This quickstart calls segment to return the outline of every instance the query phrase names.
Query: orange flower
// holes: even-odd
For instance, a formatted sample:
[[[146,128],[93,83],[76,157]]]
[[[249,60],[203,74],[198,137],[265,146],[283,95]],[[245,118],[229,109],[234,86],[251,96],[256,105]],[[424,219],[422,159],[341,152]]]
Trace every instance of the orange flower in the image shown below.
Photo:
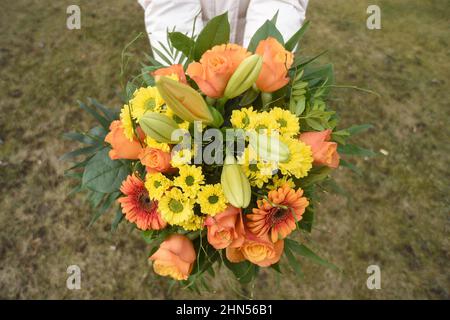
[[[257,200],[258,208],[253,208],[253,213],[245,216],[248,220],[246,225],[251,232],[260,237],[270,234],[271,241],[275,243],[279,239],[283,239],[293,231],[296,227],[296,221],[300,221],[305,210],[309,203],[305,197],[302,197],[303,193],[302,188],[295,191],[286,184],[280,188],[269,192],[268,199]]]
[[[283,87],[288,84],[289,78],[287,75],[289,69],[292,65],[293,61],[293,56],[292,52],[288,51],[273,37],[270,37],[265,40],[261,40],[255,52],[263,57],[263,65],[256,84],[259,89],[264,92],[273,92]]]
[[[183,83],[187,84],[187,82],[185,74],[183,68],[181,64],[175,64],[168,67],[161,68],[153,72],[152,74],[154,77],[161,76],[167,76],[176,75],[179,81]]]
[[[145,166],[148,173],[155,173],[159,172],[163,173],[170,172],[174,170],[170,163],[171,159],[171,156],[169,152],[165,152],[159,149],[148,147],[144,148],[139,155],[139,158],[142,164]]]
[[[246,239],[241,248],[238,249],[234,248],[226,248],[226,255],[228,260],[234,263],[240,262],[246,259],[247,260],[261,267],[267,267],[278,262],[284,249],[284,240],[279,240],[275,243],[271,242],[267,234],[262,237],[258,237],[251,233],[247,233]]]
[[[311,147],[313,155],[314,160],[314,164],[319,165],[324,165],[333,168],[337,168],[339,165],[340,157],[337,151],[337,143],[329,141],[331,137],[332,130],[328,129],[320,132],[305,132],[300,135],[299,139]]]
[[[214,47],[203,54],[199,62],[194,62],[189,65],[186,72],[197,84],[203,93],[212,98],[219,98],[223,96],[224,91],[231,76],[242,61],[251,54],[244,48],[235,44],[222,44]]]
[[[120,190],[125,196],[118,199],[126,219],[131,222],[136,224],[137,227],[142,230],[159,230],[165,228],[167,224],[162,218],[158,210],[158,202],[150,200],[148,193],[144,185],[144,182],[134,175],[130,175],[123,182]]]
[[[153,268],[156,273],[162,276],[169,276],[176,280],[187,280],[192,270],[193,264],[196,259],[195,249],[190,239],[185,236],[180,234],[171,234],[166,240],[162,242],[159,248],[149,259],[153,261]]]
[[[139,158],[139,154],[142,150],[140,143],[136,140],[132,141],[128,140],[125,136],[121,121],[119,120],[114,120],[110,125],[110,131],[105,138],[105,142],[110,144],[112,148],[109,153],[109,157],[113,160],[120,159],[127,159],[134,160]]]
[[[204,223],[208,229],[207,235],[208,241],[215,249],[223,249],[227,247],[239,247],[243,244],[245,236],[244,225],[243,223],[241,210],[230,205],[229,205],[226,210],[214,216],[215,217],[208,216]]]

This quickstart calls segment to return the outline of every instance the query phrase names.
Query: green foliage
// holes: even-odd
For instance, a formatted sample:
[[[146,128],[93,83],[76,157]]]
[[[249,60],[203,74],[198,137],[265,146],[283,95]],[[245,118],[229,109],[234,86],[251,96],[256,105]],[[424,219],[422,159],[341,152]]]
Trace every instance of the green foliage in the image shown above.
[[[294,240],[290,239],[285,239],[285,251],[286,249],[303,257],[307,258],[316,263],[334,270],[339,270],[339,268],[333,264],[320,257],[316,254],[310,249],[304,245],[299,243]]]
[[[252,52],[255,52],[258,45],[260,41],[267,39],[269,37],[273,37],[278,40],[281,44],[284,44],[284,40],[281,34],[272,21],[268,20],[256,31],[256,32],[251,39],[248,46],[248,50]]]
[[[291,51],[295,50],[294,49],[297,44],[299,45],[299,43],[303,36],[306,32],[309,27],[310,22],[309,21],[305,21],[301,28],[286,42],[285,46],[286,50]]]
[[[223,14],[215,17],[209,21],[203,29],[198,36],[197,40],[194,47],[194,58],[196,61],[199,60],[203,53],[214,46],[217,45],[228,43],[230,38],[230,26],[228,20],[228,13],[226,12]]]
[[[232,271],[232,272],[236,278],[240,283],[248,283],[250,282],[256,277],[259,270],[258,266],[247,261],[236,263],[231,262],[227,259],[225,254],[222,254],[225,266]]]
[[[170,32],[169,35],[170,42],[174,48],[182,52],[184,55],[190,61],[192,60],[193,52],[193,50],[195,46],[195,41],[191,38],[184,34],[180,32]]]

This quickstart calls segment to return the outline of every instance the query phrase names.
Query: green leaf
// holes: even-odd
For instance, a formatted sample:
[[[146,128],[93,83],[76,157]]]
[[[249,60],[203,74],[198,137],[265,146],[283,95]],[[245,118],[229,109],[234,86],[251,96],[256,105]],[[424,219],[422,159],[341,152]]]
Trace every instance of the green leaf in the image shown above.
[[[100,209],[96,211],[91,220],[89,223],[88,227],[90,227],[105,213],[110,209],[114,202],[121,194],[120,192],[114,192],[110,194],[109,194],[106,198]]]
[[[257,47],[260,42],[261,41],[266,39],[269,37],[273,37],[279,41],[283,46],[284,42],[282,35],[276,27],[274,23],[269,20],[267,20],[256,32],[253,36],[249,43],[248,50],[252,52],[255,52]]]
[[[306,100],[304,96],[303,96],[296,100],[296,101],[291,98],[293,103],[291,104],[290,105],[290,111],[296,115],[299,116],[304,112],[306,105]]]
[[[121,207],[119,207],[116,212],[116,214],[111,224],[111,232],[112,232],[116,231],[118,226],[122,220],[123,220],[124,216],[121,210]]]
[[[324,128],[321,124],[321,123],[316,120],[310,118],[306,118],[305,120],[308,125],[309,126],[313,129],[319,131],[325,130],[324,129]]]
[[[108,153],[110,148],[104,148],[95,155],[87,164],[83,175],[82,182],[83,186],[95,191],[105,193],[110,193],[119,190],[122,182],[127,176],[129,172],[128,166],[121,160],[110,160]]]
[[[304,215],[303,213],[302,218],[298,224],[300,229],[304,230],[310,233],[311,232],[314,221],[314,209],[311,204],[305,209]]]
[[[110,122],[111,122],[118,119],[118,113],[112,109],[102,104],[95,99],[93,98],[88,98],[88,100],[91,104],[102,112]]]
[[[224,44],[228,43],[230,38],[230,27],[228,19],[228,14],[226,11],[224,14],[217,16],[210,20],[199,34],[195,43],[194,52],[194,57],[196,61],[200,59],[203,53],[209,49],[217,45]]]
[[[276,264],[273,264],[269,267],[271,268],[277,272],[278,273],[282,274],[281,267],[280,269],[280,264],[278,263],[274,263]]]
[[[310,21],[306,21],[298,31],[286,42],[285,49],[289,51],[293,51],[295,47],[299,42],[309,27]]]
[[[111,122],[106,118],[100,114],[94,109],[87,106],[87,105],[80,101],[78,101],[79,107],[91,114],[100,124],[104,129],[108,130]]]
[[[367,149],[355,145],[349,144],[345,144],[347,145],[339,145],[338,147],[338,151],[341,155],[342,154],[367,157],[372,157],[376,155],[376,153],[371,150]]]
[[[237,263],[234,263],[230,262],[224,255],[224,262],[226,267],[232,271],[232,272],[240,283],[249,283],[256,275],[258,271],[258,267],[250,262],[249,261],[245,261]]]
[[[369,129],[373,128],[373,125],[369,124],[363,124],[361,125],[355,125],[346,129],[348,131],[350,135],[354,135],[365,131]]]
[[[246,106],[251,104],[256,100],[259,95],[260,92],[251,88],[245,92],[241,99],[239,103],[240,106]]]
[[[320,66],[313,66],[308,64],[304,68],[304,72],[302,77],[302,81],[307,81],[310,88],[315,86],[319,87],[326,83],[328,86],[334,84],[334,70],[332,64],[328,64]],[[325,96],[329,91],[329,87],[325,87],[323,93]]]
[[[325,180],[328,176],[331,173],[332,169],[326,166],[322,166],[320,167],[313,167],[309,172],[307,176],[297,180],[295,180],[296,185],[300,186],[303,188],[321,181]]]
[[[90,146],[86,147],[83,147],[67,153],[60,157],[60,160],[66,160],[74,158],[81,155],[87,155],[91,154],[96,151],[100,149],[102,147],[96,146]]]
[[[295,258],[289,247],[285,245],[284,252],[288,260],[289,265],[290,265],[295,272],[301,277],[305,276],[304,275],[301,269],[301,267],[297,260]],[[289,239],[284,239],[287,240]]]
[[[294,240],[290,239],[285,239],[285,251],[288,247],[293,252],[307,258],[320,265],[330,268],[330,269],[339,270],[339,268],[333,264],[320,257],[317,255],[310,249],[304,245],[299,243]]]
[[[169,38],[171,43],[174,48],[182,52],[189,59],[190,59],[192,55],[192,51],[195,45],[195,41],[186,35],[180,32],[170,32],[169,34]]]
[[[355,173],[360,176],[362,176],[362,171],[355,165],[342,159],[340,159],[340,162],[339,162],[341,166],[349,168],[349,169]]]

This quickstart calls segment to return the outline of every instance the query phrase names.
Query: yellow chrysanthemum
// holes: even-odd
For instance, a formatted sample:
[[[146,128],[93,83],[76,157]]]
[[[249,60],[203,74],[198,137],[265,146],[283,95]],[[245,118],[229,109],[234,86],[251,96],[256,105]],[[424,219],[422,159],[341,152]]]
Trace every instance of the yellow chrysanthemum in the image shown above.
[[[164,102],[158,91],[156,87],[141,87],[134,92],[133,97],[129,102],[132,110],[132,115],[134,119],[138,120],[148,111],[159,112]]]
[[[179,224],[181,227],[188,231],[195,231],[200,230],[204,228],[204,222],[206,218],[206,216],[199,216],[195,214],[191,216],[191,218],[184,222]]]
[[[171,165],[176,168],[186,165],[190,164],[193,156],[193,152],[192,150],[187,148],[177,150],[173,149],[171,153]]]
[[[165,152],[170,152],[170,144],[158,142],[152,138],[146,135],[145,142],[147,146],[152,148],[159,149]]]
[[[120,117],[124,131],[124,135],[131,141],[133,141],[134,137],[133,122],[131,115],[131,110],[129,105],[124,105],[121,110]]]
[[[311,148],[303,142],[296,139],[280,137],[280,140],[288,146],[290,153],[288,161],[279,163],[280,170],[283,175],[292,175],[297,178],[301,178],[307,175],[308,171],[312,168],[312,164],[313,160]]]
[[[273,120],[268,112],[261,112],[259,113],[258,113],[254,121],[255,122],[251,124],[251,129],[254,129],[257,133],[266,132],[270,134],[272,130],[277,130],[279,127],[278,123]]]
[[[168,223],[172,225],[182,223],[190,219],[193,214],[193,201],[184,194],[181,189],[174,187],[168,191],[167,190],[161,199],[160,199],[158,204],[161,214],[162,218]]]
[[[185,194],[190,197],[195,197],[200,189],[202,184],[204,184],[204,178],[201,167],[187,165],[179,167],[179,176],[174,179],[174,184],[182,189]]]
[[[213,216],[225,210],[227,206],[226,201],[221,184],[216,184],[214,185],[207,185],[202,188],[198,195],[197,201],[200,205],[202,213],[207,214]]]
[[[243,108],[239,110],[234,110],[232,113],[230,121],[234,128],[249,129],[251,128],[253,123],[257,116],[257,112],[253,110],[253,106],[248,108]]]
[[[272,184],[267,186],[270,191],[275,190],[285,185],[287,185],[291,188],[295,190],[296,186],[292,179],[286,176],[282,176],[281,178],[277,176],[275,176],[272,181]]]
[[[146,177],[145,186],[149,194],[149,197],[153,200],[160,200],[168,188],[170,188],[173,184],[171,180],[170,180],[162,174],[160,173],[155,173],[153,174],[147,174]]]
[[[291,137],[297,135],[299,132],[300,127],[299,126],[299,121],[297,117],[288,110],[285,110],[278,107],[274,107],[269,113],[270,119],[278,124],[278,129],[281,135]]]

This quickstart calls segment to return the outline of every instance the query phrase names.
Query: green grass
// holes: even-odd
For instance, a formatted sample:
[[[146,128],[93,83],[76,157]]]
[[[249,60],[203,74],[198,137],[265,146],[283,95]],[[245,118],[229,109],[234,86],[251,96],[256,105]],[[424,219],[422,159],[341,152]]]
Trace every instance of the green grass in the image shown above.
[[[71,183],[62,177],[67,164],[57,159],[75,146],[60,139],[63,132],[90,127],[91,119],[76,107],[76,100],[90,96],[110,105],[120,105],[120,54],[124,45],[144,30],[143,12],[137,3],[114,0],[106,2],[79,1],[82,13],[82,30],[70,31],[66,29],[66,7],[74,1],[44,1],[4,0],[0,23],[0,192],[0,298],[159,298],[242,298],[238,290],[250,297],[283,299],[338,298],[386,299],[399,298],[449,298],[449,200],[449,79],[450,74],[448,24],[450,9],[443,1],[375,1],[382,9],[382,30],[366,30],[366,7],[374,1],[341,0],[311,1],[307,17],[313,22],[303,44],[304,53],[312,55],[327,49],[329,53],[320,60],[334,62],[337,83],[375,90],[381,97],[348,89],[334,89],[332,104],[340,113],[343,127],[359,123],[372,123],[374,128],[354,140],[376,151],[383,149],[389,153],[369,159],[351,159],[364,171],[361,177],[341,168],[333,175],[350,197],[324,194],[318,210],[316,227],[309,240],[312,247],[342,269],[341,273],[301,260],[305,276],[302,280],[286,267],[281,278],[269,270],[264,270],[254,284],[241,289],[228,273],[221,272],[213,284],[214,294],[197,295],[187,290],[169,290],[168,281],[154,275],[146,261],[149,248],[137,233],[130,233],[126,224],[122,224],[114,235],[108,233],[111,216],[102,218],[90,229],[86,228],[92,214],[82,195],[67,196]],[[82,268],[82,289],[74,292],[66,289],[66,269],[73,263]],[[382,273],[382,289],[373,291],[366,289],[366,267],[378,263]],[[142,37],[131,50],[136,55],[130,71],[149,49],[148,39]]]

